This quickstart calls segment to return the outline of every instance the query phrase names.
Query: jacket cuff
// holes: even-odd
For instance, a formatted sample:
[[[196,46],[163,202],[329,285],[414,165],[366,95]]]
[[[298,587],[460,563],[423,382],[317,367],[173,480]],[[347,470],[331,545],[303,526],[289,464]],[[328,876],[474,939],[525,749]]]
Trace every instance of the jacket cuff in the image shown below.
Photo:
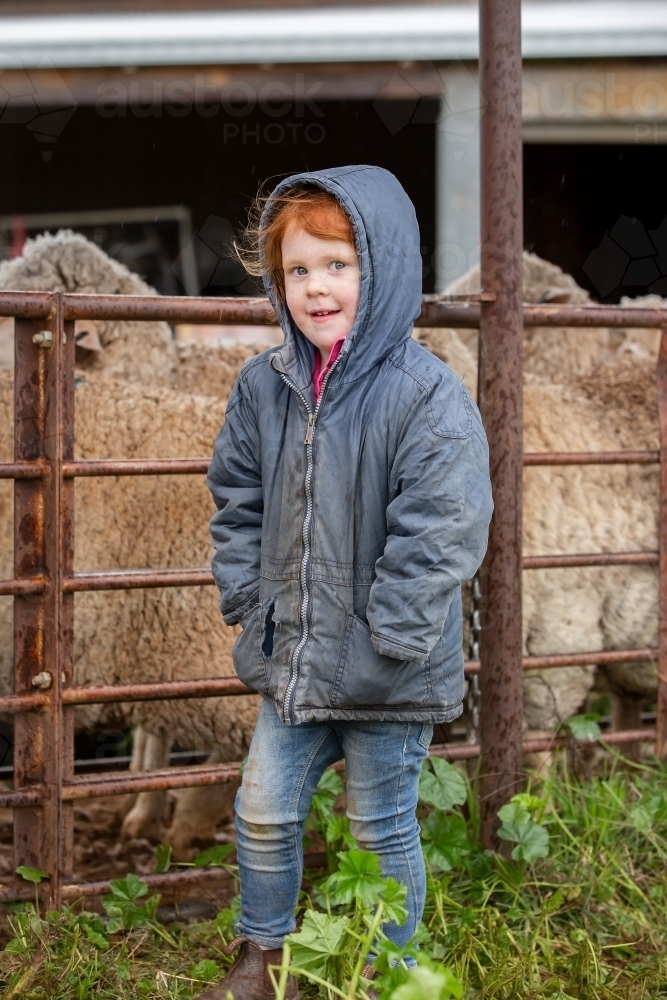
[[[223,618],[226,625],[234,625],[239,623],[259,602],[259,589],[257,589],[241,603],[231,608],[223,608],[221,598],[220,605]]]
[[[428,658],[429,653],[395,639],[379,633],[371,632],[371,638],[374,649],[379,654],[402,660],[413,662],[422,663]]]

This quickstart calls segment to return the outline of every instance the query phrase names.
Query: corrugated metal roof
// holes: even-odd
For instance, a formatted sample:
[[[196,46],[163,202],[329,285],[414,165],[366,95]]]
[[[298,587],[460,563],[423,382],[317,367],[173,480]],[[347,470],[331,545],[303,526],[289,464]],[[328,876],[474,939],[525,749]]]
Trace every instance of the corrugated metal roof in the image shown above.
[[[477,7],[468,3],[437,5],[317,8],[251,11],[205,11],[137,14],[132,13],[17,17],[0,18],[0,67],[66,67],[340,62],[471,59],[477,57]],[[667,3],[663,0],[584,0],[580,2],[545,2],[523,4],[523,42],[525,58],[654,56],[667,54]]]

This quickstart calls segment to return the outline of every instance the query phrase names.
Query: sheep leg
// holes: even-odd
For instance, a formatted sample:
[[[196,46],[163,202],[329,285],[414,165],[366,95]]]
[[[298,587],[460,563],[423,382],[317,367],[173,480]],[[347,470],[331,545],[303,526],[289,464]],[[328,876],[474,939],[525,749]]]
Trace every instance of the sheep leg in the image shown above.
[[[131,809],[124,818],[121,830],[121,839],[144,838],[155,841],[160,841],[162,826],[167,816],[167,791],[139,793]],[[135,730],[133,754],[131,769],[137,771],[168,767],[171,740],[164,732],[158,735],[145,732],[140,726]]]
[[[235,797],[240,784],[240,780],[219,785],[187,788],[178,797],[171,824],[164,840],[171,845],[174,859],[178,861],[190,861],[197,850],[211,845],[215,839],[216,826],[233,818]],[[219,763],[224,761],[221,752],[215,751],[209,757],[207,763]]]
[[[133,734],[131,759],[129,766],[129,771],[134,772],[142,770],[142,762],[145,751],[146,739],[148,735],[140,726],[137,726]],[[113,812],[116,820],[120,824],[136,802],[137,797],[137,793],[129,793],[115,797]]]

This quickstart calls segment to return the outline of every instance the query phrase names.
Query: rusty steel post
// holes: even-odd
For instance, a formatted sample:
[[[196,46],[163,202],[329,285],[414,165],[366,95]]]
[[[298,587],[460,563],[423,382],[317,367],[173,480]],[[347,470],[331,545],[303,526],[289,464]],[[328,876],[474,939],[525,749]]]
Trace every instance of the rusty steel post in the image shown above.
[[[660,345],[657,370],[657,388],[660,436],[660,503],[659,526],[659,644],[656,731],[656,755],[658,759],[667,759],[667,327],[663,327]]]
[[[14,448],[16,461],[44,460],[46,404],[45,391],[48,351],[32,341],[44,328],[54,333],[55,323],[46,320],[16,319],[15,326]],[[45,524],[44,519],[46,480],[16,479],[14,487],[14,575],[18,579],[45,575]],[[14,639],[15,691],[17,695],[33,695],[37,690],[31,681],[45,671],[45,597],[27,593],[19,593],[14,598]],[[49,760],[51,743],[47,715],[46,711],[21,713],[16,716],[14,727],[14,789],[20,794],[31,794],[31,786],[40,785],[52,767]],[[14,863],[53,871],[56,866],[56,844],[54,829],[57,805],[52,801],[45,805],[40,803],[16,810],[14,816]]]
[[[60,803],[60,838],[58,903],[62,899],[59,886],[73,878],[73,804],[63,800],[62,792],[63,784],[74,779],[74,707],[62,706],[62,690],[73,682],[74,594],[67,593],[63,582],[74,574],[74,479],[64,477],[64,462],[74,460],[75,322],[64,318],[64,304],[61,296],[59,303],[59,317],[61,336],[61,351],[57,359],[57,370],[59,411],[55,422],[59,443],[54,442],[54,452],[51,460],[58,479],[58,519],[53,525],[53,532],[48,532],[48,514],[46,539],[47,565],[53,566],[52,576],[57,582],[59,602],[55,624],[58,635],[58,641],[54,658],[54,671],[59,677],[58,687],[54,689],[54,701],[53,710],[57,715],[60,730],[59,755],[57,774]],[[47,437],[50,429],[49,420],[47,415]]]
[[[72,834],[72,806],[62,802],[62,783],[73,778],[73,745],[72,708],[63,716],[60,691],[63,681],[71,680],[73,596],[63,594],[62,579],[72,571],[72,480],[65,484],[62,474],[63,458],[72,458],[74,337],[73,323],[63,323],[62,295],[53,295],[53,316],[46,321],[16,320],[15,460],[40,459],[47,462],[50,472],[43,480],[20,480],[15,483],[15,576],[45,575],[49,582],[44,596],[16,596],[15,601],[15,686],[17,694],[37,691],[34,681],[41,674],[39,687],[48,690],[49,701],[42,711],[17,716],[15,732],[15,786],[18,791],[43,784],[47,795],[40,806],[18,809],[15,818],[15,865],[26,864],[46,870],[51,877],[43,889],[53,907],[59,905],[61,882],[71,876]],[[43,330],[51,334],[52,343],[44,343]]]
[[[522,516],[522,252],[523,248],[522,197],[521,40],[520,0],[480,0],[480,87],[486,107],[480,126],[481,160],[481,281],[484,300],[480,302],[480,407],[489,441],[491,473],[495,506],[487,555],[480,574],[482,631],[480,645],[481,729],[483,751],[480,775],[481,836],[484,848],[497,847],[497,811],[519,789],[522,769],[522,632],[521,628]]]

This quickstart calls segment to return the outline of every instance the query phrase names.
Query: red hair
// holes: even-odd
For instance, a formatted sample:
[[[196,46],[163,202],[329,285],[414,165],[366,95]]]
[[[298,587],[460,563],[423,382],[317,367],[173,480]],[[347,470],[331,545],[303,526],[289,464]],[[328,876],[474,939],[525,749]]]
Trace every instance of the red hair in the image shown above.
[[[285,301],[284,273],[282,259],[282,241],[289,227],[301,228],[311,235],[322,239],[341,240],[355,246],[354,234],[351,220],[334,195],[317,188],[303,187],[289,192],[272,201],[273,214],[264,228],[260,230],[259,219],[267,198],[258,199],[252,209],[249,224],[245,232],[245,248],[236,247],[237,255],[250,275],[261,276],[267,271],[280,298]]]

